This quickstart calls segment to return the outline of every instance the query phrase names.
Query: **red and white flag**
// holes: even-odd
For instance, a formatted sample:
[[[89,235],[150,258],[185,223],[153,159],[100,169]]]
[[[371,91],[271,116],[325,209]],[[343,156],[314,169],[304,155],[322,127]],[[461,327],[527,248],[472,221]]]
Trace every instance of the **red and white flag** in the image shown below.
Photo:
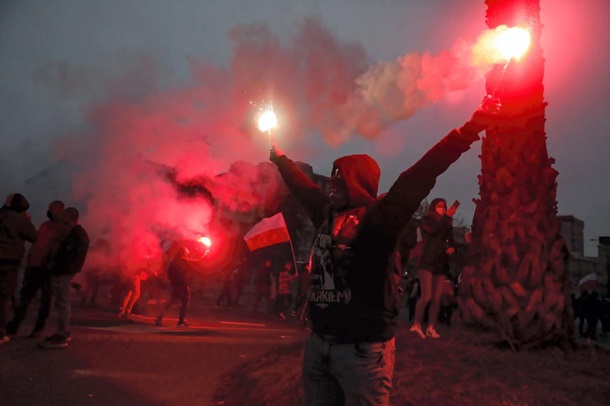
[[[265,218],[253,226],[244,237],[244,239],[250,251],[285,242],[289,242],[290,238],[286,224],[282,213],[281,212],[271,217]]]

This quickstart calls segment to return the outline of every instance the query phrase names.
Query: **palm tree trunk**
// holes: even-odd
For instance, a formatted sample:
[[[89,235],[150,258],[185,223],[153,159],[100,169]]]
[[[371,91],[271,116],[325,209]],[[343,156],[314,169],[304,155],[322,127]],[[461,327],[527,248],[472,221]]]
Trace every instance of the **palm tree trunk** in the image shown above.
[[[502,25],[528,27],[532,36],[532,42],[526,55],[519,61],[511,61],[508,66],[498,65],[487,76],[487,92],[498,96],[502,103],[502,118],[498,128],[487,132],[482,144],[482,169],[479,177],[480,197],[476,202],[469,265],[464,268],[461,280],[459,302],[462,318],[467,325],[483,327],[496,333],[514,347],[571,341],[573,326],[570,312],[569,291],[564,260],[565,245],[559,234],[559,222],[557,218],[556,185],[557,171],[551,167],[555,161],[547,155],[545,127],[545,105],[543,91],[544,60],[540,43],[541,26],[539,0],[487,0],[487,21],[490,29]]]

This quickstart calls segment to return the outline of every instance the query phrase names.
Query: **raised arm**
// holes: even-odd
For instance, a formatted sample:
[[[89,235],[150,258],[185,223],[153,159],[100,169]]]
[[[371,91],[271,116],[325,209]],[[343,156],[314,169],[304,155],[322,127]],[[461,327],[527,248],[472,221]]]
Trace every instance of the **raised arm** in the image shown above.
[[[437,177],[443,173],[465,152],[470,148],[471,144],[479,139],[478,133],[483,130],[492,126],[500,105],[495,101],[487,99],[475,111],[470,120],[458,129],[453,130],[427,152],[418,162],[402,173],[379,204],[379,210],[385,224],[395,232],[399,232],[419,206],[422,200],[426,198],[436,183]]]
[[[324,219],[325,210],[329,203],[328,197],[324,191],[317,185],[291,160],[278,148],[274,145],[270,153],[270,160],[276,164],[284,181],[291,192],[304,207],[308,216],[317,227]]]

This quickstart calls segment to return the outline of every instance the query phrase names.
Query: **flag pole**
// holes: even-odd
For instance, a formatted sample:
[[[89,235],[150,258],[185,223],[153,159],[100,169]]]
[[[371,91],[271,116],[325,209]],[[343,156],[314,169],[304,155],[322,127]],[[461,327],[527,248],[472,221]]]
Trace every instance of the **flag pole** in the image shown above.
[[[296,258],[292,242],[288,227],[286,227],[286,228],[288,232],[289,242],[291,250],[294,267],[295,273],[298,274],[297,264],[296,262]],[[283,217],[283,214],[282,215]]]

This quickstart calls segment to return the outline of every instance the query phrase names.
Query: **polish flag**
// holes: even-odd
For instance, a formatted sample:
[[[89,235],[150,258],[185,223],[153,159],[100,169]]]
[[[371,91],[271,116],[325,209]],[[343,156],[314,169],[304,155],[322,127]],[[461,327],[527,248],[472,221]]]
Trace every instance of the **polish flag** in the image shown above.
[[[282,213],[281,212],[273,216],[264,219],[252,227],[252,229],[243,237],[250,251],[285,242],[289,242],[290,238],[286,224]]]

